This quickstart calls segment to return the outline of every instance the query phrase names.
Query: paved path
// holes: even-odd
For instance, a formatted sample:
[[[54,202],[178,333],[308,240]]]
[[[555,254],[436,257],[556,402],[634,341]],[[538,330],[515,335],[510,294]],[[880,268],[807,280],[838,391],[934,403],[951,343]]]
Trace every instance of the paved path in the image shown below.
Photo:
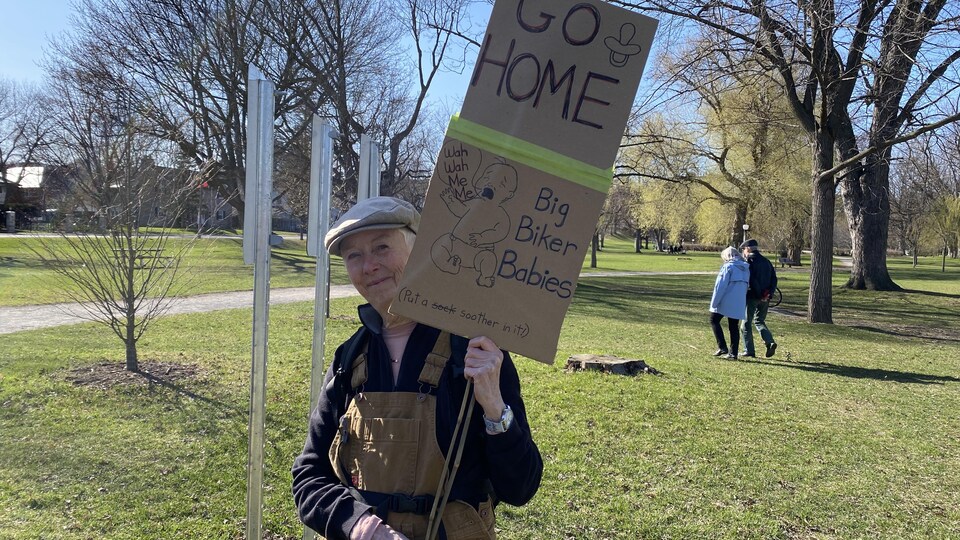
[[[61,304],[32,305],[17,307],[0,307],[0,334],[7,334],[21,331],[87,322],[93,319],[85,310],[81,304],[71,303]],[[225,309],[252,308],[253,298],[252,291],[212,293],[180,298],[173,302],[166,315],[205,312]],[[314,287],[302,287],[298,288],[279,288],[270,290],[270,304],[282,304],[306,301],[312,301],[314,297]],[[716,272],[587,272],[581,274],[580,278],[656,275],[712,275]],[[357,295],[356,289],[351,285],[331,285],[330,298],[339,298]]]
[[[0,335],[27,330],[87,322],[91,320],[91,316],[85,311],[81,304],[73,303],[64,303],[0,308]],[[204,312],[224,309],[253,308],[253,291],[238,291],[206,294],[185,297],[177,300],[171,305],[166,314],[178,314]],[[302,287],[298,288],[279,288],[270,290],[270,304],[282,304],[314,300],[315,294],[314,287]],[[330,298],[341,298],[358,294],[353,285],[331,285]]]

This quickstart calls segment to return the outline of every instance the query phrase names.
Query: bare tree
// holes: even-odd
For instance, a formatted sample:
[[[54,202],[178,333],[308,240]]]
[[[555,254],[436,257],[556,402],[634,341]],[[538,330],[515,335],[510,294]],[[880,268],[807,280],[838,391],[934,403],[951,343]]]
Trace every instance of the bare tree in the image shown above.
[[[246,97],[246,76],[249,64],[257,65],[275,79],[287,81],[292,77],[284,61],[259,30],[265,7],[262,2],[222,0],[208,2],[128,0],[81,0],[72,36],[63,39],[53,47],[54,62],[66,61],[96,76],[97,84],[107,87],[137,103],[142,117],[157,136],[175,145],[195,166],[212,172],[208,184],[242,214],[243,203]],[[282,115],[289,109],[288,100],[280,99],[277,113]]]
[[[926,176],[927,181],[923,184],[924,194],[929,200],[927,211],[924,217],[925,232],[924,239],[935,246],[933,249],[941,252],[941,271],[946,272],[946,259],[949,255],[956,259],[960,254],[960,173],[955,165],[960,157],[960,125],[954,124],[928,138],[917,139],[929,143],[924,145],[912,144],[912,148],[918,147],[922,157],[922,163],[929,165],[928,170],[932,169]]]
[[[464,0],[338,0],[330,2],[309,2],[302,0],[285,0],[276,14],[276,29],[286,29],[286,35],[273,36],[289,54],[295,69],[314,84],[315,94],[311,98],[298,88],[306,108],[334,120],[341,136],[335,149],[339,166],[339,183],[334,194],[342,205],[355,198],[359,157],[359,141],[361,134],[371,135],[384,151],[385,166],[381,178],[381,194],[397,194],[411,190],[408,184],[422,180],[422,170],[431,168],[433,159],[425,132],[419,129],[425,110],[426,97],[437,74],[447,63],[454,31],[463,21]],[[401,36],[406,36],[413,45],[412,52],[396,45]]]
[[[754,0],[719,1],[683,0],[655,0],[645,3],[623,2],[634,9],[653,10],[716,30],[718,50],[752,50],[775,72],[798,120],[813,138],[812,197],[812,255],[811,284],[808,300],[808,321],[832,323],[832,245],[836,190],[840,186],[853,240],[853,267],[848,287],[883,290],[898,288],[885,268],[889,216],[888,181],[890,149],[895,144],[958,119],[960,115],[943,113],[938,104],[957,89],[956,65],[960,55],[956,44],[960,29],[956,24],[959,6],[944,0],[870,0],[835,2],[827,0],[761,2]],[[737,66],[721,66],[727,70],[736,70]]]
[[[56,120],[45,142],[44,159],[71,174],[77,198],[67,210],[82,210],[68,217],[68,228],[57,238],[38,238],[37,256],[69,284],[62,289],[66,297],[80,303],[89,318],[107,325],[125,344],[127,370],[138,370],[137,342],[152,322],[168,309],[177,292],[188,283],[178,275],[181,263],[193,240],[172,240],[168,228],[178,220],[186,198],[207,178],[204,168],[185,168],[182,157],[144,121],[143,107],[96,70],[63,62],[59,63],[54,83],[44,104]],[[77,233],[69,231],[75,224]]]
[[[907,143],[904,159],[891,169],[891,226],[896,233],[902,250],[910,253],[913,259],[913,267],[917,266],[923,233],[931,224],[931,216],[941,194],[940,186],[944,185],[934,152],[932,136],[923,136]]]
[[[178,218],[184,193],[193,190],[195,175],[156,166],[152,160],[135,155],[133,149],[128,145],[119,155],[123,162],[116,165],[122,172],[115,176],[117,183],[111,184],[112,200],[108,210],[109,220],[105,234],[90,234],[87,226],[77,233],[61,232],[58,238],[38,237],[39,246],[34,251],[41,261],[71,284],[62,288],[64,296],[79,303],[89,319],[107,325],[125,345],[126,370],[138,371],[137,342],[155,319],[166,312],[178,293],[188,284],[179,271],[184,257],[193,243],[192,239],[172,240],[168,226]],[[152,225],[149,233],[140,228],[143,221]]]
[[[194,165],[216,172],[208,184],[242,213],[245,155],[246,76],[249,64],[257,65],[277,86],[276,153],[287,157],[276,164],[300,167],[277,177],[278,197],[294,191],[310,177],[304,164],[311,115],[318,114],[334,119],[342,136],[334,148],[338,163],[334,177],[336,198],[343,203],[355,198],[359,134],[370,133],[386,152],[381,191],[387,194],[409,190],[404,183],[417,180],[417,172],[431,167],[432,155],[425,162],[420,128],[426,94],[449,52],[450,29],[460,23],[463,0],[214,0],[210,2],[133,0],[81,0],[74,37],[62,40],[54,49],[57,56],[100,71],[103,79],[124,87],[140,104],[157,135],[177,145]],[[412,53],[397,43],[414,43]]]
[[[945,183],[941,188],[941,200],[935,211],[934,224],[943,246],[943,253],[942,270],[945,270],[945,260],[948,255],[954,258],[960,257],[960,170],[956,165],[960,160],[960,124],[952,124],[941,133],[937,133],[939,153],[942,157],[942,177]]]
[[[13,165],[28,165],[34,162],[38,151],[42,145],[47,124],[45,115],[41,114],[40,102],[38,98],[38,90],[32,86],[5,79],[0,79],[0,182],[18,183],[19,178],[7,178],[7,169]]]

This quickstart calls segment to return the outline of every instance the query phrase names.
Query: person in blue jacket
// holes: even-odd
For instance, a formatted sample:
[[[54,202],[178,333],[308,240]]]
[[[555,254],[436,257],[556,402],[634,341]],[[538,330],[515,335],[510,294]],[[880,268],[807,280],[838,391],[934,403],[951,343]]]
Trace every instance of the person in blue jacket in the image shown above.
[[[713,356],[723,356],[736,360],[740,337],[739,324],[744,317],[746,310],[746,297],[750,279],[750,271],[749,266],[742,258],[739,252],[734,247],[728,247],[721,252],[723,262],[716,279],[710,305],[710,323],[716,339],[718,348]],[[728,348],[720,322],[723,317],[727,317],[730,336],[730,348]]]

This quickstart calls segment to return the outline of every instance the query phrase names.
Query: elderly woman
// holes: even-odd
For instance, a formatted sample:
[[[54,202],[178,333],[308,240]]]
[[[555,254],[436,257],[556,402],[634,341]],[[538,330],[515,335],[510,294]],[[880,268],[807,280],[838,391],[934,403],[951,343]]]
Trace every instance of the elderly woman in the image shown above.
[[[473,383],[474,412],[468,419],[458,467],[440,522],[438,539],[495,539],[495,507],[499,501],[521,506],[531,499],[539,487],[543,463],[528,426],[518,375],[509,355],[486,336],[468,340],[393,314],[389,311],[413,245],[420,218],[412,204],[391,197],[376,197],[360,202],[343,215],[327,234],[324,245],[332,255],[341,255],[352,283],[368,303],[358,307],[361,328],[338,348],[324,382],[323,392],[310,419],[305,447],[293,466],[293,493],[301,521],[328,539],[425,539],[429,517],[444,470],[469,380]]]
[[[739,345],[739,321],[744,318],[746,309],[746,296],[750,278],[749,266],[742,258],[739,252],[734,247],[728,247],[721,252],[722,265],[717,276],[710,305],[710,323],[717,342],[718,348],[713,356],[724,356],[731,359],[736,359]],[[728,349],[720,323],[722,317],[727,317],[731,348]]]

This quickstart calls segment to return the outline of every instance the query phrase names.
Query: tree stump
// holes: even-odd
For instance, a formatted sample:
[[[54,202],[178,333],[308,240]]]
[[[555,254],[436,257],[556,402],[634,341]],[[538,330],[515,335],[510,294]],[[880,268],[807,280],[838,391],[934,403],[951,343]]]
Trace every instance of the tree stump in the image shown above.
[[[591,371],[599,371],[613,374],[631,376],[643,373],[647,374],[660,375],[659,371],[638,359],[627,359],[611,355],[576,354],[568,358],[565,368],[566,372]]]

